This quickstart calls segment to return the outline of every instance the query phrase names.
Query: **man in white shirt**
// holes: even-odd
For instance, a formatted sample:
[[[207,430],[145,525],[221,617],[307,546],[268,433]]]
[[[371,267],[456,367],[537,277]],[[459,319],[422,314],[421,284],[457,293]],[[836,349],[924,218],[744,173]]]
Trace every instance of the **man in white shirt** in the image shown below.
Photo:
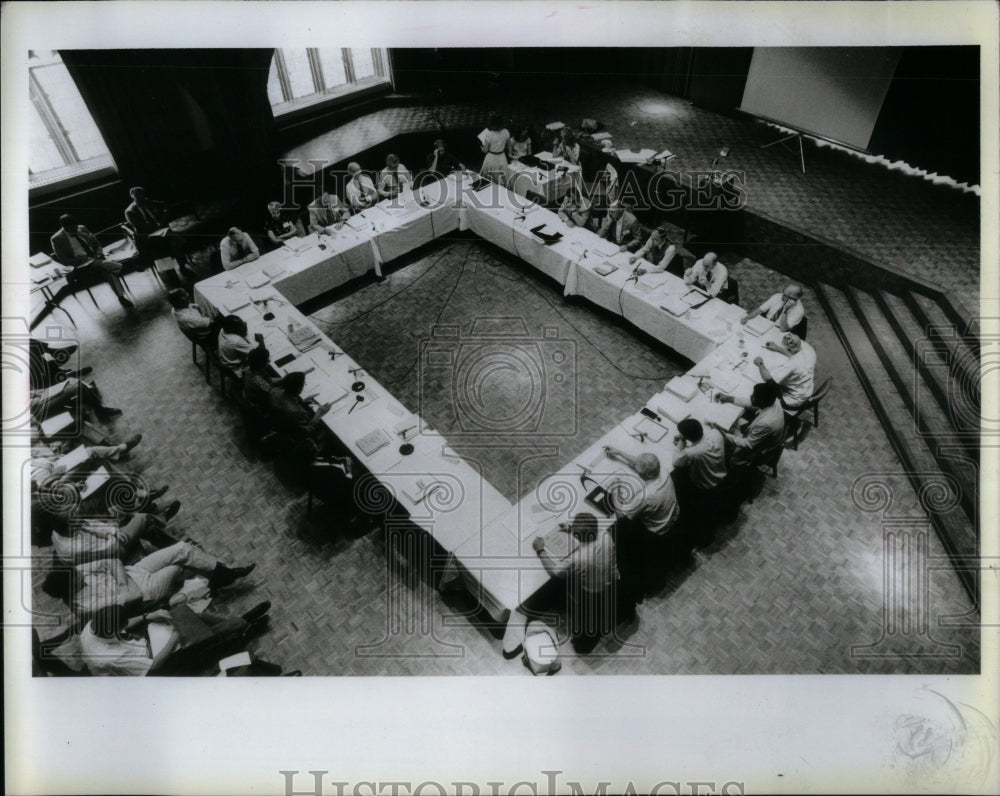
[[[745,315],[741,321],[743,324],[760,315],[775,323],[781,331],[792,331],[801,323],[805,316],[805,312],[802,300],[803,291],[801,287],[793,283],[784,288],[783,292],[773,294],[770,298],[754,311]]]
[[[599,529],[597,518],[588,512],[575,515],[569,528],[564,528],[579,540],[579,546],[566,558],[557,561],[545,548],[543,537],[535,537],[532,545],[547,572],[554,577],[567,580],[567,607],[572,644],[577,653],[590,653],[602,636],[614,628],[614,597],[617,572],[614,542],[607,529]]]
[[[717,260],[717,255],[713,252],[708,252],[684,273],[684,283],[689,284],[694,284],[711,296],[716,296],[728,287],[728,271],[724,265]]]
[[[677,247],[670,242],[665,227],[658,227],[653,229],[646,243],[627,259],[631,265],[641,259],[651,264],[649,267],[641,266],[636,267],[634,273],[639,276],[648,273],[660,273],[666,271],[677,254]]]
[[[727,473],[725,457],[725,442],[721,432],[712,426],[704,427],[697,419],[687,418],[677,424],[678,434],[674,439],[675,448],[673,476],[685,525],[695,533],[698,544],[705,544],[711,539],[718,518],[723,515],[725,507],[722,500],[723,483]]]
[[[224,270],[231,270],[245,263],[253,261],[259,258],[259,251],[257,246],[249,235],[236,227],[231,227],[220,243],[220,255]]]
[[[229,315],[222,318],[218,341],[218,355],[220,363],[234,371],[238,377],[242,378],[249,352],[255,348],[265,348],[264,339],[260,333],[254,334],[255,346],[248,338],[248,328],[246,322],[237,315]]]
[[[346,167],[350,177],[346,185],[346,197],[352,209],[356,212],[362,211],[378,202],[379,194],[370,178],[363,174],[360,166],[357,162],[352,162]]]
[[[378,192],[384,198],[392,199],[399,195],[406,187],[412,187],[412,177],[408,169],[400,163],[398,156],[394,154],[389,154],[386,159],[386,166],[380,173]]]
[[[184,289],[175,289],[168,292],[168,299],[172,307],[172,313],[179,328],[187,337],[195,339],[199,342],[207,342],[216,336],[219,321],[204,315],[198,307],[190,301],[190,297]]]
[[[756,410],[756,414],[743,433],[735,434],[729,432],[712,422],[706,423],[720,431],[733,451],[730,460],[731,467],[749,467],[759,453],[773,449],[783,444],[785,428],[784,412],[780,402],[780,388],[772,381],[765,381],[754,386],[749,402],[723,393],[716,394],[716,401],[723,403],[734,403],[748,409]]]
[[[760,357],[755,357],[754,362],[758,367],[762,379],[776,382],[781,387],[781,403],[786,409],[795,410],[811,397],[814,390],[816,355],[815,350],[796,335],[789,332],[784,334],[781,345],[769,341],[765,343],[765,348],[785,354],[789,359],[781,366],[779,373],[780,377],[773,377]]]
[[[597,229],[597,233],[600,237],[608,240],[618,245],[620,251],[635,251],[642,243],[642,229],[636,217],[621,203],[616,201],[609,208],[607,214]]]

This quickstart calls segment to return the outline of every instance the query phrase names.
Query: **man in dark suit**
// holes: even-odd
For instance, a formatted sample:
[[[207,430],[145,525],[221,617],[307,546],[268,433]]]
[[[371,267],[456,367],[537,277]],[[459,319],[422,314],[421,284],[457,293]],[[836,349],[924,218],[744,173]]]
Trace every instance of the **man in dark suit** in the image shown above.
[[[642,227],[634,215],[622,204],[616,201],[608,209],[607,214],[598,228],[597,233],[600,237],[609,240],[619,246],[621,251],[636,251],[642,243],[643,237]]]
[[[129,192],[133,202],[125,209],[124,216],[135,232],[135,241],[140,254],[151,260],[172,256],[178,263],[182,271],[194,276],[190,271],[183,242],[177,237],[170,234],[169,223],[166,217],[166,205],[161,201],[150,199],[143,187],[133,187]]]
[[[104,259],[103,249],[95,236],[72,216],[64,213],[60,218],[61,228],[50,238],[54,259],[59,263],[75,271],[86,268],[104,273],[112,289],[123,307],[131,309],[135,306],[125,295],[119,275],[122,270],[122,264]]]

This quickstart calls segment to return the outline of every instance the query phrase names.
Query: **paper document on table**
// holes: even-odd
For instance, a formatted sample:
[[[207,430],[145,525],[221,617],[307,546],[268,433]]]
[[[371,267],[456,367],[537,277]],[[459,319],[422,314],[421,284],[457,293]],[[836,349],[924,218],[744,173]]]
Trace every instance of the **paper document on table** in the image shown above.
[[[758,315],[747,322],[744,327],[747,331],[756,336],[766,333],[769,329],[773,328],[774,324],[762,315]]]
[[[403,487],[402,492],[411,502],[415,504],[420,503],[424,500],[434,491],[444,486],[441,482],[433,480],[428,480],[418,479],[414,484]]]
[[[647,417],[643,417],[635,426],[635,430],[637,434],[642,434],[653,442],[658,442],[667,434],[667,429],[658,423]]]
[[[655,150],[645,148],[637,152],[627,149],[615,150],[615,154],[622,163],[643,163],[649,160],[656,154]]]
[[[712,297],[696,288],[692,288],[681,297],[690,307],[695,308],[699,307],[708,302]]]
[[[77,448],[59,458],[55,466],[64,468],[64,472],[68,472],[89,460],[89,456],[88,451],[84,445],[79,445]]]
[[[676,376],[666,384],[666,389],[686,402],[689,401],[697,395],[699,391],[697,381],[687,376]]]
[[[321,337],[315,330],[307,326],[302,325],[292,328],[287,334],[289,341],[301,352],[306,351],[320,341]]]
[[[725,393],[732,394],[741,384],[739,373],[731,371],[720,371],[713,374],[710,380],[713,386]]]
[[[663,416],[675,424],[676,424],[690,415],[690,406],[679,398],[669,393],[662,393],[655,397],[652,402],[656,410]]]
[[[278,264],[272,264],[263,268],[263,273],[272,279],[286,272],[285,266]]]
[[[51,437],[67,428],[73,424],[73,416],[68,412],[62,412],[47,419],[40,424],[42,434],[46,437]]]
[[[605,262],[594,267],[594,272],[602,276],[607,276],[618,270],[619,267],[609,262]]]
[[[29,265],[36,268],[45,266],[52,262],[51,258],[46,253],[36,253],[29,258]]]
[[[365,456],[369,457],[377,451],[390,444],[390,439],[381,428],[377,428],[357,441],[357,446]]]
[[[557,560],[562,560],[568,557],[579,547],[580,543],[578,539],[571,533],[563,529],[562,526],[557,526],[541,537],[545,544],[544,548],[551,556]]]
[[[264,272],[246,276],[246,282],[249,288],[254,289],[262,288],[270,282],[270,278]]]
[[[372,223],[369,219],[360,214],[351,217],[345,222],[350,229],[359,230],[364,229]]]
[[[230,314],[234,314],[239,310],[249,306],[251,302],[249,297],[244,291],[237,294],[228,294],[223,303],[224,309]]]
[[[327,379],[319,386],[319,390],[316,396],[316,400],[320,405],[329,404],[334,404],[341,400],[348,395],[348,390],[340,385]]]
[[[664,272],[654,274],[650,273],[644,274],[637,280],[637,284],[647,289],[654,289],[664,285],[668,278],[668,275]]]
[[[315,243],[315,239],[294,237],[284,240],[284,246],[295,252],[302,252],[312,247]]]
[[[660,305],[660,308],[675,316],[683,316],[689,309],[689,305],[684,301],[682,297],[676,295],[672,295],[665,298]]]

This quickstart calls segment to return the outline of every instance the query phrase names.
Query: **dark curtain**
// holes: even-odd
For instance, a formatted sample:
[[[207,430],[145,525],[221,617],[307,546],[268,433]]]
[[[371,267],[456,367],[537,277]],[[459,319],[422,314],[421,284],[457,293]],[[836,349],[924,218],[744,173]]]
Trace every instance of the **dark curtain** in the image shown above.
[[[161,195],[176,195],[195,189],[211,188],[215,194],[238,192],[259,184],[273,173],[273,118],[265,87],[273,50],[226,49],[164,50],[95,50],[59,51],[107,144],[125,183],[142,184]]]
[[[710,48],[699,48],[694,51],[692,67],[690,99],[698,106],[722,113],[731,113],[740,105],[754,48],[744,47],[712,47]]]

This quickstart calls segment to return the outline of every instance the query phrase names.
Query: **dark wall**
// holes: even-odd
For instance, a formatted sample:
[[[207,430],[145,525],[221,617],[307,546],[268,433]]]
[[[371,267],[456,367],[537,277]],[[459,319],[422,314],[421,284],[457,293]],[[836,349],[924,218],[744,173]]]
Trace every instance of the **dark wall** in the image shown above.
[[[696,104],[707,109],[724,113],[730,112],[740,105],[754,48],[744,47],[695,48],[693,55],[690,82],[690,99]]]
[[[945,46],[941,47],[905,47],[871,139],[870,150],[891,160],[903,160],[912,165],[950,176],[958,180],[978,184],[980,180],[979,148],[980,144],[980,54],[978,46]]]

